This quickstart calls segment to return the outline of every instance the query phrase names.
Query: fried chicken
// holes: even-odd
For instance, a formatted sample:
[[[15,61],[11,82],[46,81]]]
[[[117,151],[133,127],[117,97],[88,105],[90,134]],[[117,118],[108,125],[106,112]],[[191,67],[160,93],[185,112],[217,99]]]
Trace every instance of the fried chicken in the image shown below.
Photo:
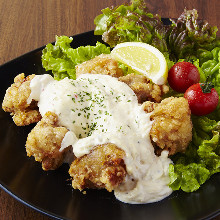
[[[162,150],[168,150],[170,155],[172,155],[178,152],[184,152],[192,138],[192,125],[190,117],[190,112],[188,102],[183,98],[176,98],[172,97],[163,100],[161,103],[155,103],[148,101],[143,104],[143,107],[146,112],[152,112],[151,118],[154,122],[151,129],[150,134],[156,152],[159,156]],[[73,188],[82,190],[85,188],[104,188],[111,192],[113,190],[122,183],[126,175],[126,169],[123,158],[125,156],[125,152],[113,144],[105,144],[94,148],[89,154],[75,160],[72,164],[69,171],[70,175],[72,178],[72,184]]]
[[[62,141],[64,137],[68,130],[64,127],[59,127],[58,124],[58,117],[55,113],[49,112],[48,111],[32,130],[27,137],[26,146],[27,155],[30,157],[30,156],[34,156],[36,161],[42,162],[42,166],[43,170],[53,170],[57,168],[62,164],[67,153],[69,149],[67,148],[65,149],[61,152],[59,151],[61,146]]]
[[[121,81],[125,83],[133,90],[137,97],[139,103],[142,103],[146,101],[159,102],[161,101],[163,95],[169,91],[169,90],[168,86],[164,85],[159,86],[159,85],[154,84],[150,83],[150,79],[149,81],[145,76],[141,75],[132,74],[128,74],[128,75],[120,77],[119,76],[119,81]]]
[[[122,69],[119,68],[118,65],[117,61],[110,57],[112,56],[106,54],[102,54],[98,56],[97,56],[94,58],[76,66],[76,75],[77,77],[82,74],[89,73],[94,74],[98,74],[109,75],[113,77],[117,77],[123,76],[123,72]]]
[[[115,188],[121,183],[122,183],[124,179],[126,174],[126,170],[123,158],[125,157],[125,152],[117,147],[116,145],[112,144],[106,144],[100,145],[95,147],[89,154],[76,159],[70,166],[69,173],[72,178],[72,188],[77,189],[83,190],[85,188],[104,188],[111,192]]]
[[[37,122],[41,119],[41,116],[38,110],[37,104],[34,100],[29,104],[28,105],[27,100],[30,95],[31,91],[30,86],[30,82],[34,77],[36,75],[30,75],[25,78],[24,72],[15,77],[14,82],[7,90],[3,101],[2,106],[3,110],[7,112],[11,112],[11,115],[13,115],[13,119],[16,125],[19,126],[29,125],[29,124]]]
[[[97,74],[112,75],[110,76],[119,78],[119,81],[126,83],[135,93],[137,96],[139,103],[142,103],[147,100],[155,102],[160,102],[161,100],[162,95],[168,92],[169,91],[169,87],[165,85],[161,85],[161,86],[154,84],[150,83],[150,81],[146,77],[142,75],[130,74],[123,76],[123,71],[118,66],[118,65],[117,61],[113,59],[110,55],[104,54],[102,54],[90,60],[76,66],[76,75],[77,77],[82,74],[89,73],[93,74]]]
[[[150,102],[145,102],[143,105],[145,112],[149,112],[153,111],[150,119],[154,121],[150,132],[150,136],[154,145],[156,149],[156,153],[159,154],[163,150],[168,150],[170,156],[178,152],[184,152],[186,149],[189,143],[192,139],[192,129],[191,114],[188,103],[186,99],[181,97],[179,98],[170,97],[165,99],[160,103],[158,104]]]
[[[186,99],[170,97],[161,101],[162,95],[169,91],[166,85],[161,86],[153,84],[144,76],[132,74],[123,77],[122,70],[118,67],[117,62],[108,55],[100,55],[92,60],[82,63],[76,67],[77,76],[84,73],[108,74],[115,77],[119,77],[119,80],[125,83],[134,91],[137,96],[139,103],[143,103],[142,106],[146,112],[151,112],[151,119],[153,123],[150,133],[151,140],[155,148],[155,151],[159,156],[162,150],[168,150],[170,155],[180,152],[184,152],[192,138],[192,125],[190,115],[190,110]],[[31,93],[30,82],[35,75],[31,75],[25,78],[23,73],[14,78],[14,83],[7,91],[2,106],[5,111],[11,112],[16,126],[27,125],[34,122],[38,122],[27,137],[26,146],[27,156],[34,156],[35,160],[42,163],[43,170],[53,170],[58,168],[64,161],[70,150],[70,146],[60,151],[62,141],[68,131],[67,128],[59,126],[58,117],[55,113],[47,112],[42,119],[37,107],[36,101],[32,101],[29,105],[27,101]],[[124,162],[125,152],[114,144],[109,143],[107,144],[99,145],[93,148],[90,153],[74,160],[70,166],[69,173],[72,179],[72,185],[74,189],[82,190],[86,188],[104,188],[111,191],[118,187],[125,179],[126,173],[126,166]]]

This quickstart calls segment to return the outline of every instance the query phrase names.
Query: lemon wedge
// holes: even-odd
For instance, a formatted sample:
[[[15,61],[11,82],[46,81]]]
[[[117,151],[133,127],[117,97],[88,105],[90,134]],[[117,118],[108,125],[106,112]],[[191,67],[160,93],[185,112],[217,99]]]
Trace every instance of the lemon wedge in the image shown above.
[[[121,43],[117,45],[116,46],[111,52],[111,54],[113,58],[122,63],[128,66],[138,73],[143,74],[148,78],[152,80],[155,84],[162,85],[163,83],[164,85],[167,80],[168,73],[168,69],[165,57],[164,56],[158,49],[148,44],[140,42],[124,42],[126,43]]]

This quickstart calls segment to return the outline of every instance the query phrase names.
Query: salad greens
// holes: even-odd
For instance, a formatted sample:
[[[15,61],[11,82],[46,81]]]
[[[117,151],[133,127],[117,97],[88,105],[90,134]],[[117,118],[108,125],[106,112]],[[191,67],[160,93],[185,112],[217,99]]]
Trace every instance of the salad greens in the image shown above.
[[[198,18],[198,14],[195,9],[191,10],[187,10],[185,9],[181,16],[175,21],[173,20],[173,24],[171,29],[172,29],[168,37],[167,41],[169,49],[170,54],[174,60],[183,59],[188,60],[197,57],[197,51],[201,49],[206,49],[210,50],[217,46],[220,42],[216,38],[216,33],[218,30],[216,26],[210,26],[207,21],[202,20]]]
[[[55,45],[49,44],[43,49],[42,56],[42,64],[46,71],[51,70],[54,75],[54,78],[57,80],[64,79],[62,78],[68,77],[74,79],[76,78],[75,73],[76,73],[75,66],[83,62],[91,59],[101,54],[109,54],[110,52],[110,48],[103,44],[99,42],[96,43],[96,46],[82,46],[75,49],[71,48],[70,43],[72,42],[73,38],[65,36],[62,36],[58,37],[57,35]]]
[[[102,40],[111,46],[111,47],[115,47],[119,43],[131,41],[139,42],[139,41],[147,43],[152,45],[159,49],[162,53],[168,51],[166,40],[167,36],[170,31],[170,26],[163,24],[160,17],[149,12],[143,0],[138,1],[133,1],[131,5],[121,5],[115,8],[106,8],[102,10],[103,14],[97,16],[94,21],[95,25],[96,25],[94,33],[96,35],[102,35]]]
[[[202,62],[201,68],[204,74],[213,84],[219,95],[220,95],[220,45],[219,47],[215,47],[213,50],[209,51],[206,51],[208,50],[202,52],[199,57]]]
[[[171,179],[170,186],[173,190],[177,190],[181,188],[183,191],[190,192],[197,190],[210,176],[220,171],[220,104],[218,104],[216,110],[210,114],[205,116],[192,116],[193,130],[193,139],[189,146],[184,154],[180,153],[175,155],[171,158],[175,164],[170,165],[169,170],[170,177]],[[199,58],[192,62],[198,67],[200,74],[200,81],[210,81],[214,84],[215,88],[220,96],[220,47],[216,47],[210,51],[203,49],[199,51]]]
[[[130,41],[139,41],[150,44],[157,48],[164,53],[169,52],[170,58],[175,61],[179,59],[189,59],[197,57],[196,51],[200,49],[208,49],[210,50],[220,44],[220,41],[216,39],[217,26],[210,26],[206,21],[198,19],[198,14],[196,10],[185,10],[182,14],[176,21],[172,20],[172,25],[164,25],[161,20],[160,16],[151,14],[147,8],[143,0],[133,0],[131,5],[123,5],[113,8],[106,8],[102,10],[102,13],[95,18],[94,22],[96,26],[94,34],[102,36],[103,41],[113,47],[120,43]]]
[[[143,0],[133,0],[130,5],[123,5],[113,8],[102,9],[102,13],[95,18],[94,22],[96,26],[94,33],[102,36],[103,41],[107,43],[109,47],[99,42],[94,46],[90,46],[80,47],[76,49],[71,48],[70,44],[73,39],[65,36],[57,37],[55,45],[48,44],[43,51],[42,59],[43,67],[47,70],[51,70],[54,75],[55,79],[59,80],[67,76],[75,80],[75,66],[94,57],[103,53],[110,54],[110,48],[115,46],[119,43],[129,41],[138,41],[147,43],[152,45],[159,49],[164,55],[170,69],[177,61],[188,61],[193,63],[198,69],[200,73],[200,82],[211,81],[220,96],[220,40],[216,37],[217,27],[210,26],[206,21],[198,19],[198,14],[196,10],[185,10],[181,16],[170,25],[164,25],[159,16],[151,14],[148,10]],[[170,187],[174,190],[182,189],[183,191],[190,192],[197,190],[210,176],[220,171],[220,105],[219,103],[217,109],[210,114],[202,117],[192,115],[193,131],[193,139],[185,153],[179,153],[171,157],[174,163],[170,165],[169,170],[170,180]],[[119,63],[119,67],[123,70],[125,74],[129,74],[132,70],[123,64]],[[172,90],[168,95],[183,96],[180,92],[174,94]]]
[[[181,188],[183,191],[190,192],[197,190],[209,177],[215,173],[220,172],[220,121],[211,120],[207,117],[203,116],[204,117],[193,116],[192,120],[193,122],[193,139],[185,153],[177,154],[172,157],[174,164],[171,164],[169,168],[169,172],[171,180],[170,187],[174,190],[178,190]]]

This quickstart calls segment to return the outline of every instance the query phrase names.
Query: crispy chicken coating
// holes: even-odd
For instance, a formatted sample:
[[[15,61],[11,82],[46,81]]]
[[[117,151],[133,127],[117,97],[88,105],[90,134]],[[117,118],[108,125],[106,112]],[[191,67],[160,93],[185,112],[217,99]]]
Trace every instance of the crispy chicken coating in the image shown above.
[[[191,114],[188,103],[186,99],[182,97],[178,98],[170,97],[165,99],[159,104],[148,102],[143,103],[144,111],[149,112],[153,111],[150,119],[154,121],[150,132],[150,136],[153,143],[155,147],[157,154],[160,154],[162,150],[168,150],[170,156],[178,152],[184,152],[186,149],[189,143],[192,139],[192,129]]]
[[[137,97],[139,103],[142,103],[146,101],[159,102],[161,101],[163,95],[169,91],[169,87],[166,85],[158,85],[150,83],[150,79],[149,81],[145,76],[141,75],[131,74],[129,74],[125,76],[119,77],[119,81],[121,81],[125,83],[133,90]]]
[[[27,154],[30,158],[30,156],[34,156],[36,161],[42,162],[42,166],[43,170],[53,170],[57,168],[62,164],[69,149],[68,148],[64,149],[61,153],[59,150],[63,139],[68,130],[64,127],[59,127],[58,124],[58,117],[55,113],[49,112],[47,112],[43,117],[41,121],[37,123],[37,124],[28,135],[26,143],[26,148]]]
[[[13,119],[16,125],[19,126],[29,125],[29,124],[37,122],[41,119],[41,116],[38,110],[37,104],[34,100],[29,104],[28,105],[27,100],[31,92],[30,85],[30,81],[34,78],[35,74],[28,76],[25,78],[24,72],[15,77],[14,82],[7,90],[3,101],[2,106],[3,110],[7,112],[11,112],[11,115],[13,115]]]
[[[117,187],[121,183],[122,183],[124,179],[126,174],[126,170],[123,158],[125,157],[125,152],[117,147],[116,145],[112,144],[103,144],[105,145],[100,145],[96,147],[87,155],[82,156],[81,158],[77,158],[70,166],[69,173],[72,178],[72,188],[82,190],[86,188],[104,188],[110,191]]]
[[[132,74],[124,76],[116,61],[108,55],[101,55],[91,60],[83,63],[77,66],[76,71],[77,76],[84,73],[105,74],[115,77],[119,77],[119,80],[125,83],[134,91],[137,96],[139,103],[143,103],[143,107],[146,112],[151,112],[151,120],[153,120],[153,124],[150,132],[150,136],[155,149],[156,154],[160,155],[162,150],[168,150],[170,155],[180,152],[184,152],[192,138],[192,125],[190,117],[191,113],[186,99],[170,97],[161,101],[163,95],[170,89],[165,85],[160,86],[151,83],[145,76]],[[65,135],[68,131],[67,128],[59,126],[58,117],[55,113],[47,112],[42,118],[37,108],[37,104],[34,100],[28,105],[27,100],[31,92],[30,86],[30,82],[35,75],[30,75],[25,78],[24,74],[20,74],[15,78],[13,83],[6,93],[2,106],[5,111],[10,112],[16,125],[21,126],[33,123],[38,122],[28,136],[26,143],[26,149],[28,157],[34,156],[35,160],[42,163],[43,170],[53,170],[58,168],[64,161],[69,152],[70,148],[69,146],[62,151],[60,151],[62,141]],[[114,144],[109,143],[96,146],[90,153],[74,160],[70,166],[69,173],[72,179],[72,185],[74,189],[82,190],[86,188],[104,188],[111,192],[124,181],[126,174],[126,167],[124,162],[125,152]]]
[[[98,74],[109,75],[113,77],[118,77],[123,76],[123,72],[118,66],[118,65],[117,61],[113,59],[110,55],[104,54],[102,54],[94,58],[76,66],[76,75],[77,77],[82,74],[89,73],[94,74]]]
[[[151,118],[154,122],[150,134],[156,152],[159,156],[162,150],[168,150],[170,155],[172,155],[178,152],[184,152],[192,138],[192,125],[190,117],[190,112],[188,102],[183,98],[176,98],[172,97],[164,100],[160,103],[155,103],[148,101],[143,104],[143,107],[146,112],[152,112]],[[72,178],[72,184],[73,188],[82,190],[85,188],[105,188],[109,191],[113,190],[122,183],[126,175],[126,169],[123,158],[125,155],[124,151],[118,148],[113,144],[107,144],[98,146],[91,151],[91,153],[75,160],[72,164],[69,171],[70,175]]]
[[[134,91],[137,96],[139,103],[142,103],[147,100],[155,102],[160,102],[161,100],[162,95],[168,92],[169,91],[169,87],[165,85],[161,85],[161,86],[154,84],[150,83],[150,81],[146,77],[142,75],[130,74],[123,76],[123,72],[118,66],[118,65],[117,61],[113,59],[110,55],[104,54],[102,54],[90,60],[76,66],[76,75],[77,77],[82,74],[88,73],[95,74],[99,74],[110,75],[113,77],[118,77],[120,82],[121,81],[125,83]]]

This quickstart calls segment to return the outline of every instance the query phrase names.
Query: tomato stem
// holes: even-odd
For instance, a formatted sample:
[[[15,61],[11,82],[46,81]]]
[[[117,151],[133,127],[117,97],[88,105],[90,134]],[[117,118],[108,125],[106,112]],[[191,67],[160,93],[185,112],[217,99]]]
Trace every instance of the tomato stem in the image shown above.
[[[203,93],[211,93],[211,89],[214,88],[214,84],[213,86],[212,82],[207,82],[205,83],[200,83],[200,87],[201,87]]]

